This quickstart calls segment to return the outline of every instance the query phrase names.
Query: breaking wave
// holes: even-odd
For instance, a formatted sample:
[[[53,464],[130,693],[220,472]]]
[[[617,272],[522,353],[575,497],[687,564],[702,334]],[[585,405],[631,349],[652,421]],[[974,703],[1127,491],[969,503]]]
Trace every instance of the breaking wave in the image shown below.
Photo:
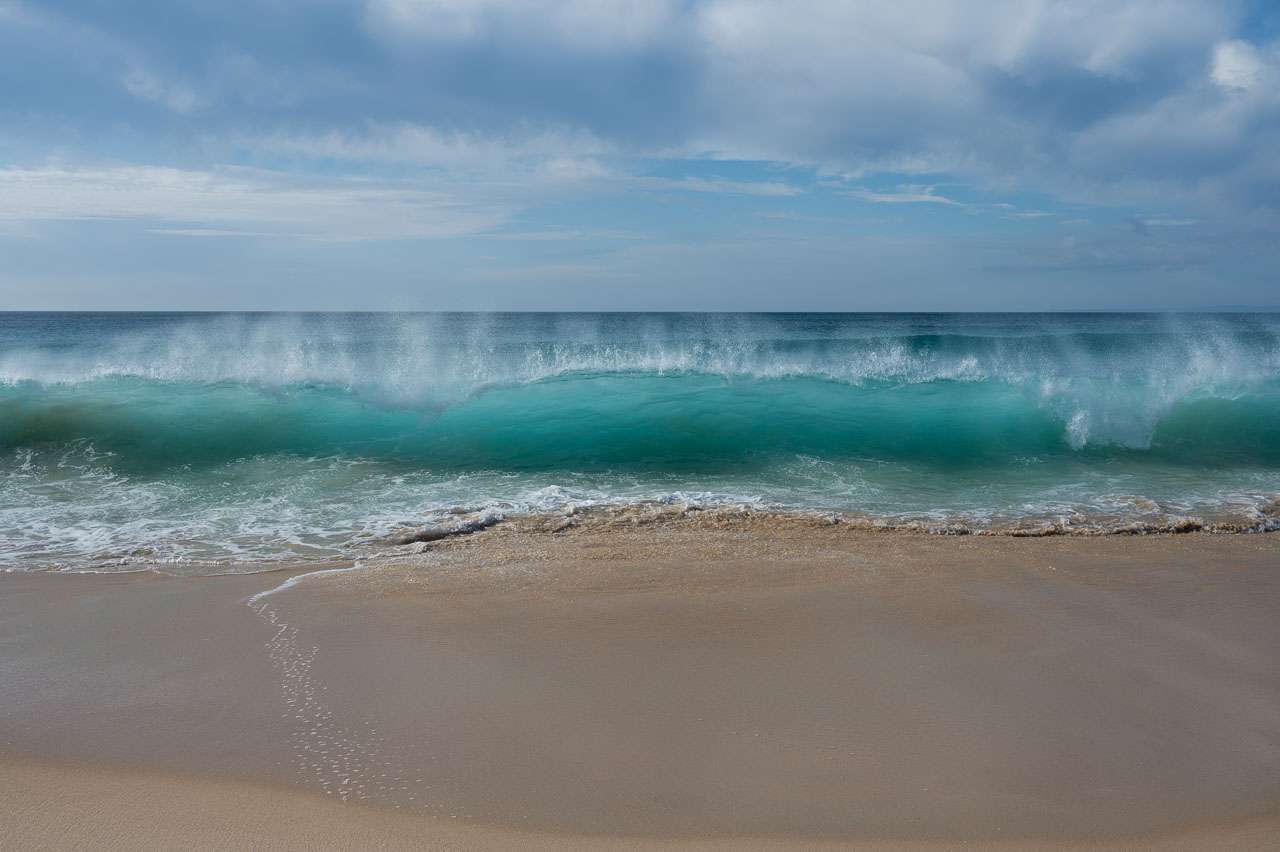
[[[539,507],[528,497],[558,489],[564,503],[622,504],[688,494],[709,503],[758,503],[887,519],[932,518],[978,530],[1083,512],[1119,528],[1151,515],[1150,501],[1163,519],[1269,505],[1280,488],[1280,319],[1273,315],[624,315],[563,314],[282,315],[12,314],[0,318],[0,535],[17,561],[54,562],[132,553],[138,558],[231,560],[321,554],[420,514],[455,506]]]

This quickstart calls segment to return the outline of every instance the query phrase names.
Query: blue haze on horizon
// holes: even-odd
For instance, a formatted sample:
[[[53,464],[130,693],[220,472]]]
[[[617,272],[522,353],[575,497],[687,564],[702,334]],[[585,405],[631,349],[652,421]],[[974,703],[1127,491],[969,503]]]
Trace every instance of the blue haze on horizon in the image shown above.
[[[1272,2],[1185,0],[908,2],[718,0],[139,0],[134,2],[0,0],[0,309],[751,310],[1176,310],[1280,304],[1280,7]]]

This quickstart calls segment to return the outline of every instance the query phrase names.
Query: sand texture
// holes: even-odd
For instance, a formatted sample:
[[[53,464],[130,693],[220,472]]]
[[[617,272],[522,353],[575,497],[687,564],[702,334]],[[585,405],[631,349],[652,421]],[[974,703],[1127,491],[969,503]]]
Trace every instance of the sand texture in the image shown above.
[[[1280,827],[1280,539],[1269,535],[1009,539],[856,532],[806,523],[705,524],[665,521],[538,532],[513,525],[419,545],[419,552],[299,580],[271,595],[289,573],[199,578],[11,574],[0,576],[0,843],[4,848],[885,848],[1266,848]]]

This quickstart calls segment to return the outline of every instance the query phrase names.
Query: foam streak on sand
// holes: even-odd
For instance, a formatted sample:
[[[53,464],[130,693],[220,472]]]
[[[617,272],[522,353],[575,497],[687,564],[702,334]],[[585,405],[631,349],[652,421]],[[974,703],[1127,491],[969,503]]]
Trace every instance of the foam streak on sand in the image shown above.
[[[311,673],[318,648],[300,642],[297,628],[285,622],[267,598],[296,586],[307,580],[355,571],[363,566],[358,562],[351,566],[315,571],[294,575],[275,587],[252,595],[247,602],[276,632],[265,646],[268,656],[278,673],[287,711],[284,715],[293,724],[290,739],[294,762],[301,778],[318,789],[343,801],[384,801],[392,797],[411,803],[416,801],[418,792],[405,776],[402,766],[385,756],[386,744],[374,725],[366,719],[361,725],[336,717],[323,698],[324,688]]]
[[[330,569],[325,569],[297,574],[288,578],[276,587],[255,594],[249,598],[248,604],[253,607],[266,597],[289,588],[311,577],[315,577],[343,573],[359,569],[362,565],[358,562],[350,566]],[[263,607],[256,607],[260,613],[264,611]]]

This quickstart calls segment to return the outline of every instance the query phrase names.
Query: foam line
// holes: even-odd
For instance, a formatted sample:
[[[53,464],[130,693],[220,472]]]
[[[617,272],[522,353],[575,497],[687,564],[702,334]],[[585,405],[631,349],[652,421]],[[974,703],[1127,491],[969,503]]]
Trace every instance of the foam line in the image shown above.
[[[248,604],[252,606],[266,597],[282,591],[295,585],[306,578],[347,572],[362,567],[361,563],[358,561],[350,567],[331,569],[326,569],[295,575],[287,579],[279,585],[273,588],[256,594],[249,598]]]

